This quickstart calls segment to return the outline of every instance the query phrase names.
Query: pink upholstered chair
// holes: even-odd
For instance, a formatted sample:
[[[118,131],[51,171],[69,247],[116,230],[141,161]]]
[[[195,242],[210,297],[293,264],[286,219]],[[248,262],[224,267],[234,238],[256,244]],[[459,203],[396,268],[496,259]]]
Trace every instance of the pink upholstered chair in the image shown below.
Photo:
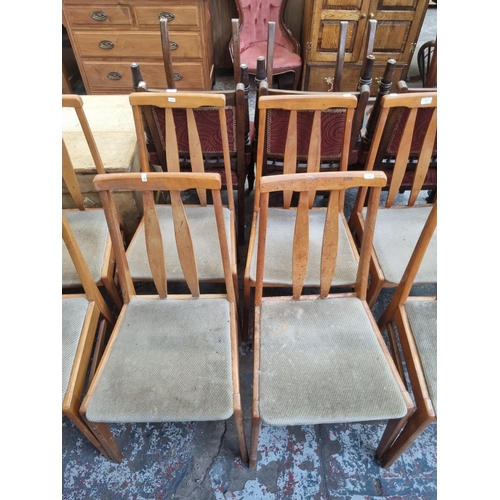
[[[270,0],[262,2],[254,2],[250,0],[236,0],[239,19],[237,25],[239,29],[235,29],[235,24],[233,19],[233,35],[230,41],[229,50],[237,73],[240,64],[247,64],[251,76],[256,74],[257,57],[267,55],[268,22],[275,22],[277,27],[275,35],[274,54],[273,75],[280,75],[290,72],[295,73],[292,86],[294,90],[298,88],[301,74],[302,62],[299,43],[293,37],[284,24],[284,11],[288,0]]]

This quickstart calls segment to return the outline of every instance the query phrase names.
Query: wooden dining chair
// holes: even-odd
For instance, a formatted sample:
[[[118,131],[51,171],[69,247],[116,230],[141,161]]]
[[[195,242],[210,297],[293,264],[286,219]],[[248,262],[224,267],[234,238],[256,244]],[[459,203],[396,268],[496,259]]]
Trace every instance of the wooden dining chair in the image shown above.
[[[250,468],[256,468],[261,422],[271,426],[312,425],[385,420],[387,424],[376,453],[383,455],[399,433],[413,410],[413,403],[400,377],[366,301],[371,243],[381,189],[386,183],[385,174],[378,172],[327,172],[268,176],[259,179],[258,248],[255,308],[253,406],[250,448]],[[342,234],[338,219],[342,212],[345,189],[370,187],[366,230],[363,237],[353,292],[331,292],[331,285],[344,260],[340,244]],[[297,192],[299,197],[297,209],[292,211],[293,240],[282,243],[282,253],[289,245],[293,258],[287,261],[293,284],[290,293],[281,290],[273,296],[264,296],[264,292],[268,243],[272,241],[275,230],[271,223],[270,196],[275,193]],[[329,192],[327,209],[322,225],[315,226],[310,200],[317,191]],[[306,293],[307,275],[312,269],[319,278],[318,289]],[[311,248],[311,233],[317,233],[320,244],[319,253]]]
[[[367,55],[361,71],[357,88],[350,89],[349,93],[357,97],[358,103],[354,115],[351,135],[350,150],[348,165],[357,164],[362,130],[365,124],[367,110],[370,97],[370,88],[372,81],[372,75],[375,58],[372,54],[377,20],[370,20],[367,45],[365,49]],[[267,58],[260,60],[266,76],[261,79],[258,87],[257,100],[264,95],[286,95],[301,94],[306,95],[319,94],[328,95],[328,93],[290,90],[275,88],[272,69],[273,65],[273,43],[268,43]],[[343,23],[339,36],[339,55],[335,67],[335,76],[331,81],[331,87],[328,92],[339,92],[342,85],[342,76],[347,28]],[[282,161],[284,150],[279,154],[270,152],[278,145],[268,144],[265,153],[266,157],[270,155],[270,168],[279,168],[279,161]],[[328,164],[335,169],[339,158],[326,155],[321,158],[323,169]],[[268,41],[274,40],[275,23],[268,22]],[[258,124],[259,112],[257,104],[255,112],[255,124]],[[255,148],[256,150],[257,127],[254,127]],[[264,159],[264,169],[268,164],[267,159]],[[345,88],[343,94],[347,93]]]
[[[284,21],[284,11],[288,0],[280,0],[276,2],[265,1],[256,3],[249,0],[236,0],[238,19],[232,19],[232,35],[229,45],[229,51],[234,65],[236,78],[239,71],[240,64],[247,64],[250,75],[256,75],[258,56],[267,56],[268,46],[268,23],[273,21],[276,25],[276,29],[273,47],[274,61],[272,68],[274,77],[291,73],[293,77],[291,87],[294,91],[298,89],[302,70],[302,60],[300,54],[300,46],[291,33],[286,27]],[[285,84],[285,88],[291,85]]]
[[[436,200],[421,233],[401,281],[397,288],[393,297],[378,322],[381,331],[387,330],[392,346],[392,351],[402,378],[404,379],[403,362],[404,361],[409,378],[416,409],[407,422],[401,433],[392,444],[379,458],[384,467],[390,467],[408,448],[430,424],[437,421],[437,296],[410,295],[415,278],[437,226],[437,200]],[[402,360],[400,355],[396,338],[396,331],[403,354]]]
[[[254,162],[252,146],[253,136],[253,125],[249,117],[249,89],[247,68],[243,67],[233,89],[202,92],[222,94],[226,97],[226,113],[231,170],[231,181],[237,196],[237,238],[240,245],[244,245],[244,233],[246,183],[253,186],[254,178]],[[202,150],[206,171],[216,171],[220,173],[223,181],[223,186],[226,187],[226,175],[224,167],[224,157],[220,137],[219,127],[213,122],[218,120],[218,110],[206,108],[203,111],[203,119],[197,123],[202,139]],[[147,136],[149,140],[148,148],[153,163],[160,165],[164,172],[167,168],[163,109],[159,108],[143,109]],[[167,19],[160,19],[160,28],[162,49],[168,89],[176,89],[176,81],[172,61],[170,38]],[[167,89],[151,89],[143,79],[138,63],[132,63],[131,68],[135,91],[144,91],[161,92]],[[180,169],[190,171],[187,145],[180,143]],[[177,123],[180,119],[180,113],[176,113]]]
[[[115,318],[94,281],[68,220],[63,211],[62,218],[62,241],[81,281],[84,292],[77,294],[63,294],[61,322],[62,326],[62,416],[68,418],[93,445],[108,459],[120,462],[122,458],[121,453],[107,425],[102,423],[98,425],[98,433],[94,434],[87,422],[80,414],[80,408],[84,389],[88,379],[93,377],[94,369],[96,365],[105,340],[107,327],[115,325]],[[86,375],[90,369],[90,376]]]
[[[123,292],[124,304],[100,363],[83,402],[81,412],[90,423],[92,429],[97,435],[99,422],[184,422],[226,420],[234,414],[242,461],[247,462],[247,449],[244,432],[239,384],[237,307],[232,271],[232,260],[227,236],[228,222],[221,196],[221,179],[218,173],[178,172],[144,172],[99,176],[94,179],[94,187],[101,197],[116,254],[118,273]],[[146,242],[141,258],[150,269],[157,293],[139,296],[131,274],[132,263],[121,239],[113,193],[120,190],[131,190],[140,196],[144,210],[144,233]],[[224,290],[212,290],[202,293],[200,284],[203,279],[200,275],[203,259],[211,260],[215,252],[223,271]],[[155,203],[154,192],[168,192],[171,204],[172,233],[164,233],[160,206]],[[191,190],[209,191],[212,203],[194,210],[185,203],[184,195]],[[182,270],[188,290],[167,291],[170,278],[178,266]],[[214,224],[205,223],[202,241],[195,241],[198,212],[205,221],[210,210]],[[148,94],[131,95],[135,115],[139,114],[137,104],[149,98]],[[176,252],[177,263],[163,249],[172,245]]]
[[[123,304],[115,282],[114,271],[114,260],[111,242],[102,208],[86,207],[77,176],[75,172],[71,158],[70,152],[63,137],[62,142],[62,177],[76,207],[72,209],[63,209],[66,217],[77,240],[94,280],[97,285],[105,288],[116,308],[120,309]],[[79,121],[84,138],[89,149],[98,174],[104,174],[105,170],[93,135],[85,114],[81,97],[77,95],[62,95],[62,108],[74,108]],[[62,290],[81,288],[81,281],[65,246],[62,245]]]
[[[325,93],[318,94],[306,93],[289,95],[262,96],[258,101],[259,115],[255,194],[246,265],[244,273],[243,335],[247,336],[250,312],[251,289],[255,287],[257,276],[257,246],[258,216],[260,208],[260,182],[270,171],[264,160],[277,151],[282,161],[278,171],[282,174],[295,174],[299,172],[315,173],[334,169],[329,164],[323,167],[321,160],[328,157],[336,162],[334,170],[347,171],[350,148],[352,122],[358,101],[354,95]],[[270,234],[266,251],[266,263],[263,280],[263,287],[292,287],[291,265],[295,210],[291,191],[286,191],[282,198],[276,199],[269,213]],[[342,209],[338,216],[340,240],[339,268],[330,285],[336,287],[352,287],[355,282],[358,258],[358,253]],[[311,231],[311,258],[317,258],[322,244],[317,235],[324,223],[326,210],[319,202],[311,212],[312,222],[315,231]],[[312,267],[306,278],[307,286],[319,286],[320,276]],[[310,207],[318,200],[311,192]],[[276,148],[273,152],[265,151],[271,144]]]
[[[371,281],[368,293],[368,303],[372,307],[382,287],[394,288],[399,284],[409,259],[433,204],[421,199],[421,193],[432,159],[435,146],[437,127],[437,91],[402,94],[390,94],[382,97],[380,113],[365,168],[365,172],[376,170],[376,159],[387,121],[391,109],[404,108],[406,117],[393,165],[383,206],[379,210],[375,232],[370,270]],[[437,279],[436,255],[437,235],[434,235],[418,273],[415,282],[419,284],[435,283]],[[349,222],[351,228],[359,239],[364,231],[366,209],[367,189],[362,188],[358,191]],[[420,153],[413,164],[408,161],[413,147],[417,142]],[[410,190],[400,195],[401,185],[405,182],[410,182]],[[429,115],[423,126],[418,117],[422,111]],[[409,165],[413,171],[409,172]]]
[[[221,94],[186,92],[138,92],[130,95],[137,136],[141,171],[145,174],[149,172],[149,160],[144,131],[144,115],[149,108],[158,123],[158,129],[163,131],[165,146],[166,172],[182,172],[180,159],[181,151],[186,151],[184,166],[189,168],[190,172],[206,173],[203,151],[208,149],[212,140],[216,139],[217,143],[213,147],[223,152],[223,171],[226,180],[231,178],[231,168],[226,117],[227,113],[225,96]],[[225,279],[224,271],[221,261],[216,229],[216,222],[206,190],[201,189],[190,195],[190,206],[185,209],[193,214],[191,225],[193,242],[197,251],[199,279],[204,283],[223,283]],[[163,235],[165,256],[170,260],[170,269],[169,280],[182,282],[186,278],[177,255],[174,234],[175,230],[173,208],[167,196],[157,207]],[[127,256],[130,267],[130,274],[134,282],[151,282],[153,278],[152,272],[144,258],[146,252],[145,217],[143,217],[127,249]],[[227,241],[231,259],[231,268],[236,291],[238,286],[237,265],[237,249],[234,196],[231,182],[228,182],[224,207]],[[210,134],[205,134],[210,127]]]

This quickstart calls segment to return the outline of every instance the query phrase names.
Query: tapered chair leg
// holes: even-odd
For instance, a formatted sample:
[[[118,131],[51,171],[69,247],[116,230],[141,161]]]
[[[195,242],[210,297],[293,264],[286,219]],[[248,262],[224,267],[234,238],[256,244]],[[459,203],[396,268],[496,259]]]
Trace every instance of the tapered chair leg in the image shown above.
[[[244,429],[244,423],[243,414],[241,408],[235,409],[234,416],[235,422],[238,438],[242,460],[244,463],[248,463],[248,451],[247,446]]]
[[[254,416],[252,419],[251,437],[250,444],[250,449],[249,468],[253,469],[256,468],[258,448],[259,438],[261,423],[260,419]]]
[[[100,423],[92,422],[88,421],[82,413],[82,418],[86,421],[89,427],[102,445],[105,449],[108,455],[113,462],[119,463],[122,461],[123,457],[119,447],[114,438],[108,425],[104,423]]]
[[[393,465],[394,463],[408,448],[431,423],[435,421],[435,418],[429,416],[424,408],[416,410],[409,420],[401,433],[389,448],[381,452],[377,451],[377,456],[383,468],[387,468]]]
[[[78,429],[95,447],[101,454],[109,460],[111,459],[109,455],[105,449],[97,439],[87,425],[83,420],[78,413],[68,412],[62,414],[66,416]]]

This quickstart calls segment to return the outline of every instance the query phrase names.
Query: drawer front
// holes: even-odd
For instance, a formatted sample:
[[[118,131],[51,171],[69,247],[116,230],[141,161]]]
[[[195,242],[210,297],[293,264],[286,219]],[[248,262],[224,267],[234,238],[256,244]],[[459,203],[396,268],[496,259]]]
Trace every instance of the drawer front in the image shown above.
[[[84,62],[83,64],[90,86],[89,92],[101,93],[105,92],[129,93],[133,92],[133,85],[130,64],[135,61],[130,60],[130,62],[120,61]],[[180,80],[176,81],[178,90],[207,90],[211,88],[209,83],[205,81],[203,68],[201,63],[180,63],[174,65],[174,72],[179,74]],[[150,88],[165,89],[167,85],[166,80],[163,62],[141,62],[140,65],[142,76]]]
[[[166,2],[164,5],[148,6],[136,6],[135,10],[138,26],[159,28],[159,21],[161,17],[165,17],[170,20],[168,23],[169,29],[175,30],[175,29],[188,27],[200,29],[202,24],[200,17],[200,12],[197,4],[189,5],[170,5]]]
[[[100,31],[99,33],[87,32],[79,32],[75,34],[81,57],[109,57],[113,58],[122,57],[136,57],[140,59],[151,57],[162,57],[161,38],[160,33],[146,32],[130,32]],[[183,58],[202,58],[202,50],[201,35],[196,32],[171,33],[170,39],[173,60]]]
[[[86,27],[95,29],[99,29],[109,27],[132,26],[133,22],[131,10],[128,6],[116,5],[108,5],[97,4],[85,6],[67,6],[65,10],[66,15],[69,22],[72,27]]]

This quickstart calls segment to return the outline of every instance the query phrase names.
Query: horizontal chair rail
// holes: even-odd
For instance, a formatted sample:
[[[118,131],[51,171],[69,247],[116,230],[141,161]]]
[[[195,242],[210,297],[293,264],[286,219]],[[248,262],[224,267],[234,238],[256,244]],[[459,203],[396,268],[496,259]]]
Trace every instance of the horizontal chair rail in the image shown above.
[[[144,185],[141,191],[160,190],[183,190],[200,188],[201,189],[221,189],[221,178],[219,173],[197,173],[175,172],[167,173],[163,172],[159,173],[155,172],[129,173],[125,176],[119,173],[115,174],[102,174],[96,175],[93,182],[96,191],[103,191],[111,189],[128,190],[137,190],[137,180],[141,179]]]
[[[259,98],[259,109],[265,109],[278,107],[282,109],[291,110],[291,109],[298,110],[319,110],[333,108],[357,108],[358,101],[354,94],[344,94],[341,99],[337,93],[335,96],[328,96],[315,94],[308,97],[293,95],[283,95],[263,96]],[[276,102],[279,102],[279,106],[277,106]]]
[[[385,173],[377,171],[369,172],[353,172],[348,176],[343,172],[306,173],[274,175],[262,177],[260,184],[260,192],[270,192],[282,190],[304,191],[317,190],[348,189],[348,188],[369,186],[372,187],[384,187],[388,181]]]
[[[128,97],[131,105],[147,106],[147,105],[172,108],[190,108],[197,109],[201,107],[212,106],[216,107],[225,106],[226,99],[224,95],[216,93],[212,94],[202,93],[198,93],[180,94],[176,92],[141,92],[133,93]],[[203,99],[203,106],[200,106],[196,100]]]

